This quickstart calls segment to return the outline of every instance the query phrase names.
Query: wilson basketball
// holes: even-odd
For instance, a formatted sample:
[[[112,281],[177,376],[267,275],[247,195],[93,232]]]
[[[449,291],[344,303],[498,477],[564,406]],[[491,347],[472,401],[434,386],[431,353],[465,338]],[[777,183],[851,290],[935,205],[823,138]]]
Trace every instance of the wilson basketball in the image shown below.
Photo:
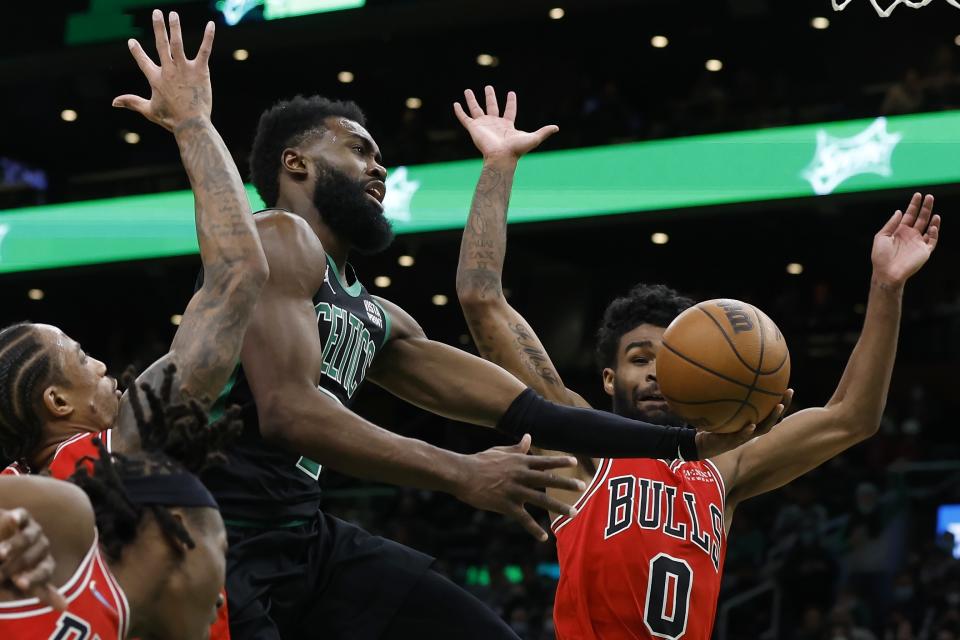
[[[656,365],[659,387],[672,411],[693,426],[715,432],[731,432],[762,420],[776,407],[788,386],[790,371],[789,352],[784,337],[771,319],[753,305],[731,299],[716,299],[699,303],[679,315],[666,329]]]

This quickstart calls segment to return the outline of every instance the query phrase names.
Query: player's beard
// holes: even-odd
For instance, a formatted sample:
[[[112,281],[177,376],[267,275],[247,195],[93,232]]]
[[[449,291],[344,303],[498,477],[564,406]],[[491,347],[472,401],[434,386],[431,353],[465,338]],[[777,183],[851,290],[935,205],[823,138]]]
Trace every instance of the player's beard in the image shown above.
[[[687,426],[685,422],[677,416],[668,411],[655,410],[647,411],[638,406],[633,390],[621,385],[617,379],[614,379],[614,392],[612,398],[612,409],[615,414],[632,419],[665,426]]]
[[[370,198],[366,191],[367,182],[361,182],[353,179],[343,172],[329,165],[319,163],[316,165],[318,176],[313,197],[314,202],[324,222],[333,232],[361,254],[375,254],[387,248],[393,240],[393,230],[381,207]]]

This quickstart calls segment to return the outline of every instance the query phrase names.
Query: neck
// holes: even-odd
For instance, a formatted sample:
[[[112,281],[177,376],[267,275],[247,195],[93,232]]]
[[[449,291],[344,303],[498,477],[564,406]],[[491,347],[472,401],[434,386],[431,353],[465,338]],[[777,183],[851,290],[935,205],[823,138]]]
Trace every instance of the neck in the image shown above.
[[[152,637],[152,631],[158,627],[156,609],[163,583],[170,570],[170,561],[151,551],[156,545],[156,540],[153,536],[140,534],[134,542],[124,548],[120,560],[108,560],[109,567],[124,593],[128,601],[130,613],[129,638]]]
[[[323,220],[322,215],[312,201],[299,191],[295,191],[292,195],[281,193],[276,204],[276,208],[285,209],[296,214],[306,221],[320,241],[326,254],[334,261],[340,273],[341,279],[346,279],[345,268],[349,254],[350,248],[349,244],[336,235]]]
[[[27,460],[33,472],[38,472],[46,467],[52,458],[58,446],[75,435],[86,433],[98,433],[100,429],[90,425],[71,421],[47,423],[43,427],[41,440],[34,452]]]

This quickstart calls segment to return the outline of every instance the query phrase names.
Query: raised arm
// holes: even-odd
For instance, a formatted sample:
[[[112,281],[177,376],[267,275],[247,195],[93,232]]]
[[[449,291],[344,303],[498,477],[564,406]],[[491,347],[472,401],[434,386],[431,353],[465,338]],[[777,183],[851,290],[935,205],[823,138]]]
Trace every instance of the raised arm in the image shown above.
[[[226,146],[210,121],[212,100],[208,63],[214,36],[214,23],[208,23],[196,59],[185,58],[179,19],[176,13],[170,13],[170,38],[160,12],[153,11],[153,24],[160,65],[156,66],[135,40],[128,41],[131,53],[150,84],[152,92],[150,100],[126,94],[115,99],[114,106],[128,108],[173,132],[194,194],[196,227],[205,280],[188,304],[168,355],[146,370],[137,381],[159,384],[163,370],[170,363],[176,364],[179,383],[177,389],[207,409],[217,397],[237,363],[242,339],[255,303],[268,275],[267,263],[256,231],[245,190],[237,168]],[[129,427],[132,421],[129,403],[124,400],[118,425],[120,430],[115,445],[122,449],[136,447],[136,436]]]
[[[483,165],[462,239],[456,281],[457,294],[469,328],[482,357],[504,368],[545,398],[558,403],[588,406],[579,396],[565,388],[555,367],[536,334],[525,318],[509,305],[502,291],[502,276],[507,240],[507,212],[515,172],[520,158],[558,130],[555,125],[546,126],[531,134],[515,129],[517,101],[515,92],[508,92],[504,112],[501,118],[494,88],[486,86],[486,114],[470,90],[464,91],[469,116],[458,103],[453,104],[455,113],[483,156]]]
[[[473,506],[509,515],[520,521],[530,533],[542,539],[547,536],[521,506],[525,503],[568,511],[536,490],[545,486],[571,488],[576,483],[553,476],[548,470],[571,465],[569,457],[539,459],[524,455],[529,446],[529,438],[514,447],[499,447],[474,455],[462,455],[432,446],[419,440],[398,436],[363,419],[317,388],[321,373],[322,349],[312,297],[322,284],[326,262],[322,246],[305,221],[288,213],[273,212],[256,216],[270,268],[270,277],[254,313],[242,350],[242,364],[257,404],[262,437],[288,450],[306,456],[330,468],[360,478],[447,492]]]
[[[725,481],[728,513],[742,500],[780,487],[877,432],[886,401],[897,347],[903,289],[907,280],[925,264],[935,247],[939,236],[940,216],[932,214],[934,199],[929,195],[922,201],[919,193],[914,195],[905,213],[898,211],[875,236],[872,251],[873,271],[863,329],[834,394],[825,407],[808,409],[789,416],[768,433],[733,451],[717,457],[715,461]]]

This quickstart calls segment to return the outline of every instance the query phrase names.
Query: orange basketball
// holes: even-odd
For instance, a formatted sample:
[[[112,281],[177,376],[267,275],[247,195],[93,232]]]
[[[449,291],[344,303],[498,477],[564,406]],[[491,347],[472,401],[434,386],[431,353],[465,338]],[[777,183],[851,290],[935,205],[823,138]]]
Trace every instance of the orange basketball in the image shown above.
[[[693,426],[715,432],[731,432],[762,420],[776,407],[788,386],[790,371],[789,351],[781,332],[770,318],[752,305],[732,299],[717,299],[702,302],[680,314],[666,329],[656,365],[659,387],[672,411]]]

